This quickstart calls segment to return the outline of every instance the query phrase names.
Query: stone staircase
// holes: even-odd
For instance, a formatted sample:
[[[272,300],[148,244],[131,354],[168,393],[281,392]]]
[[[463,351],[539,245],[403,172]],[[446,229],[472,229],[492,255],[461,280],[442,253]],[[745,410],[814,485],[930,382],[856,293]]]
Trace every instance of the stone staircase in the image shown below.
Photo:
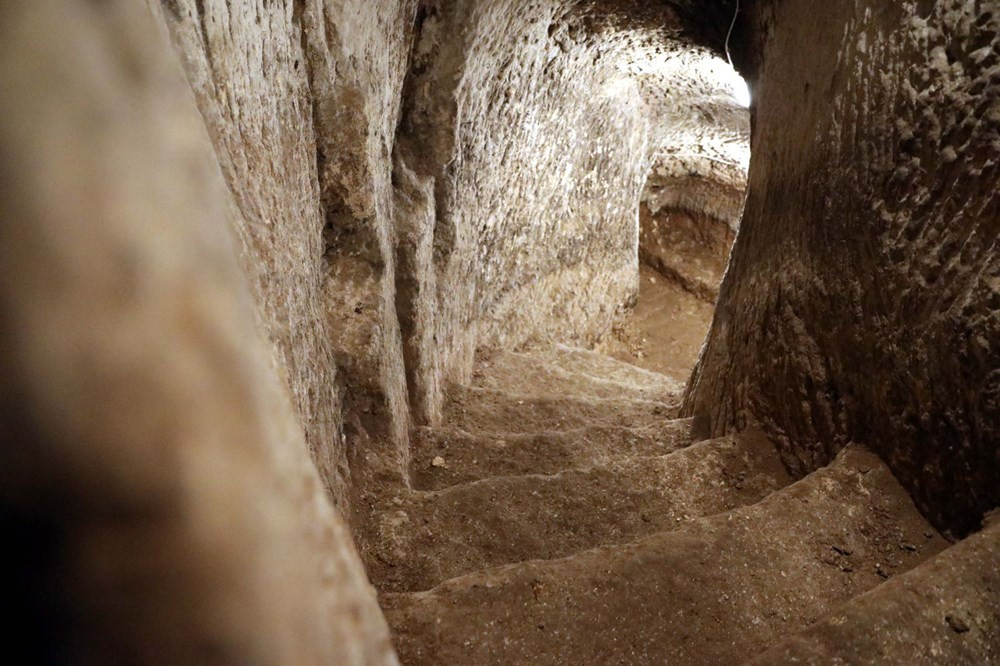
[[[676,381],[593,352],[560,347],[546,352],[506,353],[481,361],[471,385],[451,388],[443,428],[418,428],[413,437],[411,486],[386,489],[375,502],[363,543],[363,553],[404,664],[727,664],[749,660],[861,594],[929,559],[950,545],[923,519],[881,460],[858,446],[847,447],[832,464],[796,481],[789,477],[773,445],[757,432],[697,442],[691,421],[675,417],[681,388]]]

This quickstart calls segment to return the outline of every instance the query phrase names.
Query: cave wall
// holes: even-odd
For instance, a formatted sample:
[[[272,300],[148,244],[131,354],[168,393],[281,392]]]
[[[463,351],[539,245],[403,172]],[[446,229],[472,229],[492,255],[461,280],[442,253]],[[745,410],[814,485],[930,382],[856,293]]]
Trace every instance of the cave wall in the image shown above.
[[[752,3],[744,20],[749,54],[744,64],[755,89],[753,149],[747,205],[709,337],[686,396],[685,413],[708,416],[715,433],[756,422],[776,438],[790,467],[801,474],[825,463],[849,440],[863,442],[878,452],[912,493],[920,509],[942,527],[960,534],[976,527],[983,512],[1000,504],[1000,346],[998,233],[1000,228],[1000,13],[994,3],[929,1],[896,3],[785,1]]]
[[[372,475],[398,475],[406,462],[408,413],[401,340],[395,312],[395,253],[393,249],[391,155],[409,49],[414,1],[384,2],[239,2],[176,0],[165,5],[177,50],[182,58],[238,210],[237,232],[242,242],[244,266],[255,288],[260,322],[271,341],[300,416],[311,451],[336,503],[347,510],[348,494]]]
[[[642,198],[644,204],[654,216],[664,212],[680,211],[721,221],[736,231],[743,211],[750,154],[750,117],[748,109],[737,98],[738,88],[746,86],[737,72],[717,53],[703,46],[689,49],[658,66],[658,76],[644,76],[641,81],[643,98],[649,102],[653,127],[653,154]]]
[[[598,339],[634,300],[637,292],[638,204],[648,189],[652,169],[663,175],[656,191],[688,210],[710,210],[734,222],[741,207],[745,164],[727,165],[731,145],[746,148],[749,130],[746,110],[736,106],[731,92],[714,79],[722,62],[716,54],[687,42],[682,18],[670,5],[622,0],[610,2],[545,1],[532,3],[455,0],[421,4],[397,145],[397,184],[403,218],[397,222],[400,264],[409,268],[398,280],[412,403],[420,420],[433,423],[438,417],[443,384],[466,379],[477,347],[514,348],[553,341],[588,346]],[[738,204],[695,192],[692,182],[732,186]]]
[[[670,76],[661,69],[660,75],[642,79],[643,95],[650,105],[655,147],[640,204],[639,260],[702,300],[714,303],[743,210],[750,156],[750,113],[738,96],[745,84],[736,71],[716,53],[703,46],[688,51],[669,62]]]
[[[718,296],[719,287],[727,265],[735,234],[726,222],[706,213],[693,212],[685,208],[664,208],[655,213],[643,202],[640,207],[639,261],[654,269],[661,275],[703,301],[714,304]]]
[[[247,239],[269,220],[245,216],[267,210],[275,226],[292,224],[298,210],[268,187],[310,189],[293,159],[300,137],[246,121],[245,131],[260,131],[262,144],[288,151],[287,170],[261,155],[218,154],[180,66],[171,49],[159,3],[61,1],[0,4],[0,352],[0,523],[15,545],[4,571],[4,599],[12,613],[10,652],[54,663],[395,663],[387,629],[347,530],[310,458],[289,383],[316,379],[293,361],[304,350],[275,330],[279,308],[264,289],[292,288],[294,277],[270,287],[246,266],[270,238]],[[313,250],[290,233],[273,257],[276,264]],[[241,169],[259,169],[258,190],[238,190],[231,185]],[[293,298],[310,315],[305,288]],[[300,326],[301,344],[320,344]]]
[[[421,400],[424,420],[435,421],[445,379],[462,380],[471,369],[472,354],[479,346],[514,347],[540,338],[587,342],[609,323],[636,291],[636,203],[644,177],[647,124],[633,84],[616,69],[615,39],[601,41],[591,20],[570,12],[573,4],[554,0],[532,4],[460,0],[435,4],[421,16],[400,138],[400,162],[426,184],[433,206],[433,229],[422,261],[436,281],[414,290],[423,319],[415,319],[413,359],[436,357],[437,368],[422,362],[440,378],[427,381],[427,396]]]
[[[444,382],[468,373],[475,348],[557,340],[587,344],[604,330],[635,295],[639,201],[652,163],[663,158],[660,93],[693,51],[672,8],[630,0],[610,2],[371,2],[178,0],[92,3],[61,0],[40,5],[14,4],[0,8],[0,151],[2,257],[3,483],[5,524],[37,541],[38,560],[18,563],[28,604],[51,592],[41,626],[69,627],[68,654],[103,661],[190,661],[392,663],[385,626],[352,543],[373,483],[405,483],[410,404],[420,420],[434,420]],[[693,120],[692,85],[676,87],[675,103]]]
[[[246,269],[256,289],[260,323],[268,333],[300,414],[311,450],[337,504],[351,513],[348,496],[375,478],[399,478],[407,462],[407,428],[412,419],[433,423],[439,418],[445,383],[467,378],[475,350],[556,341],[587,345],[598,339],[634,300],[637,288],[638,200],[711,213],[734,223],[746,165],[733,164],[733,146],[746,152],[746,114],[713,79],[720,62],[716,54],[686,42],[682,21],[669,5],[646,6],[636,1],[519,3],[472,0],[327,3],[320,0],[278,3],[178,0],[165,4],[169,24],[241,216],[238,226]],[[723,187],[734,196],[710,196],[712,186]]]

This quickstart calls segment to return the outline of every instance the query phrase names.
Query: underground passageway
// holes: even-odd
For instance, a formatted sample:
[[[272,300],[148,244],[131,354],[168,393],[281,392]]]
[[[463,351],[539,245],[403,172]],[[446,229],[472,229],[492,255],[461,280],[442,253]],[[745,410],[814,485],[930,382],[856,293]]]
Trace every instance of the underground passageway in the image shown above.
[[[1000,281],[1000,7],[994,1],[630,0],[61,0],[0,5],[0,507],[15,555],[3,595],[17,620],[14,651],[48,663],[504,664],[991,663],[1000,659]]]

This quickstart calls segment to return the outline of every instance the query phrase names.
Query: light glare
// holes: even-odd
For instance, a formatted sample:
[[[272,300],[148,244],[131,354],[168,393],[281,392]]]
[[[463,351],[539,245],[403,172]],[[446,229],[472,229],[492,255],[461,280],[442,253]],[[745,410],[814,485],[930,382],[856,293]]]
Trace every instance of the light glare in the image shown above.
[[[745,108],[749,108],[751,104],[751,94],[748,86],[744,79],[738,75],[735,75],[731,85],[732,93],[735,100],[739,105]]]

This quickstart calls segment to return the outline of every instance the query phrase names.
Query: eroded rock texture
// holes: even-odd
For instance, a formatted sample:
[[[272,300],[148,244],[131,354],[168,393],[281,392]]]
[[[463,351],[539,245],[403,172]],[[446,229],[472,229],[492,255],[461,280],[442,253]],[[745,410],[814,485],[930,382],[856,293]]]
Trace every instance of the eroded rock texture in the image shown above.
[[[677,125],[700,126],[707,114],[726,117],[732,94],[693,79],[672,88],[668,79],[695,63],[710,69],[721,62],[686,38],[689,14],[634,2],[377,2],[173,0],[140,4],[61,2],[2,9],[3,322],[4,416],[7,519],[15,529],[35,529],[41,560],[23,563],[28,601],[49,593],[45,578],[67,582],[42,610],[55,625],[73,627],[66,656],[98,660],[200,660],[348,663],[391,661],[385,629],[341,518],[364,521],[371,484],[405,484],[410,422],[436,420],[444,383],[468,373],[476,347],[517,347],[541,340],[594,341],[636,296],[638,209],[651,170],[694,177],[716,167],[676,153]]]
[[[241,217],[237,227],[244,251],[244,265],[255,286],[262,323],[285,370],[311,449],[334,498],[344,506],[351,469],[363,475],[374,470],[397,470],[404,464],[408,412],[399,329],[395,313],[395,265],[392,230],[391,147],[399,113],[400,95],[408,51],[413,2],[348,3],[300,2],[270,3],[179,0],[166,5],[174,35]]]
[[[686,412],[709,415],[717,431],[757,421],[781,442],[786,462],[800,474],[826,462],[848,441],[865,441],[879,452],[937,525],[961,534],[976,527],[983,512],[1000,503],[998,372],[1000,365],[997,277],[1000,267],[996,246],[1000,225],[1000,16],[995,3],[909,2],[873,7],[867,3],[757,2],[748,20],[758,96],[748,203],[707,345],[687,397]],[[807,26],[826,26],[815,34]]]
[[[399,139],[399,181],[411,217],[417,208],[434,226],[401,223],[402,262],[410,266],[402,314],[415,403],[422,421],[438,419],[443,380],[467,378],[474,349],[485,346],[507,348],[552,341],[588,344],[602,336],[637,292],[637,201],[646,194],[658,206],[720,215],[734,224],[742,204],[742,164],[729,165],[733,146],[746,146],[746,117],[717,75],[728,67],[711,53],[689,43],[683,14],[668,5],[628,2],[490,2],[461,0],[421,5]],[[706,196],[705,183],[730,186],[738,203]]]
[[[995,2],[750,0],[709,2],[617,0],[164,0],[160,2],[58,0],[0,5],[0,461],[3,525],[27,547],[14,567],[13,599],[27,610],[26,646],[58,660],[85,662],[394,663],[388,632],[351,537],[387,590],[405,651],[434,663],[456,655],[563,661],[614,655],[728,661],[766,649],[769,661],[890,654],[902,661],[929,654],[982,662],[997,655],[997,527],[950,548],[914,509],[895,475],[938,529],[963,537],[1000,501],[1000,323],[1000,195],[1000,11]],[[560,343],[591,347],[636,299],[640,261],[648,289],[684,306],[635,312],[647,330],[705,318],[718,293],[718,309],[683,409],[694,419],[666,422],[701,334],[673,337],[678,350],[646,359],[675,377],[656,376],[577,348],[539,357],[509,350]],[[720,56],[730,45],[756,91],[754,157],[746,199],[748,117],[733,95],[733,71]],[[473,357],[487,347],[489,362],[510,372],[473,376]],[[704,630],[689,638],[691,600],[704,601]],[[741,628],[728,643],[716,640],[719,623]],[[762,427],[756,447],[731,432]],[[496,535],[516,528],[520,536],[499,548]],[[778,459],[805,480],[790,486]],[[800,577],[773,565],[779,551]],[[687,437],[727,435],[689,448]],[[467,641],[458,625],[489,638]]]
[[[439,417],[444,383],[467,376],[475,349],[556,341],[589,344],[600,337],[636,297],[638,200],[643,197],[654,210],[707,215],[735,228],[741,204],[748,123],[721,74],[735,75],[715,54],[691,44],[686,16],[667,5],[650,8],[634,2],[544,2],[531,5],[466,0],[438,3],[231,3],[182,0],[169,4],[167,15],[242,219],[239,226],[247,270],[255,284],[261,319],[287,377],[314,456],[336,502],[346,509],[348,489],[400,474],[406,463],[408,420],[434,423]],[[714,285],[698,293],[714,296]]]

